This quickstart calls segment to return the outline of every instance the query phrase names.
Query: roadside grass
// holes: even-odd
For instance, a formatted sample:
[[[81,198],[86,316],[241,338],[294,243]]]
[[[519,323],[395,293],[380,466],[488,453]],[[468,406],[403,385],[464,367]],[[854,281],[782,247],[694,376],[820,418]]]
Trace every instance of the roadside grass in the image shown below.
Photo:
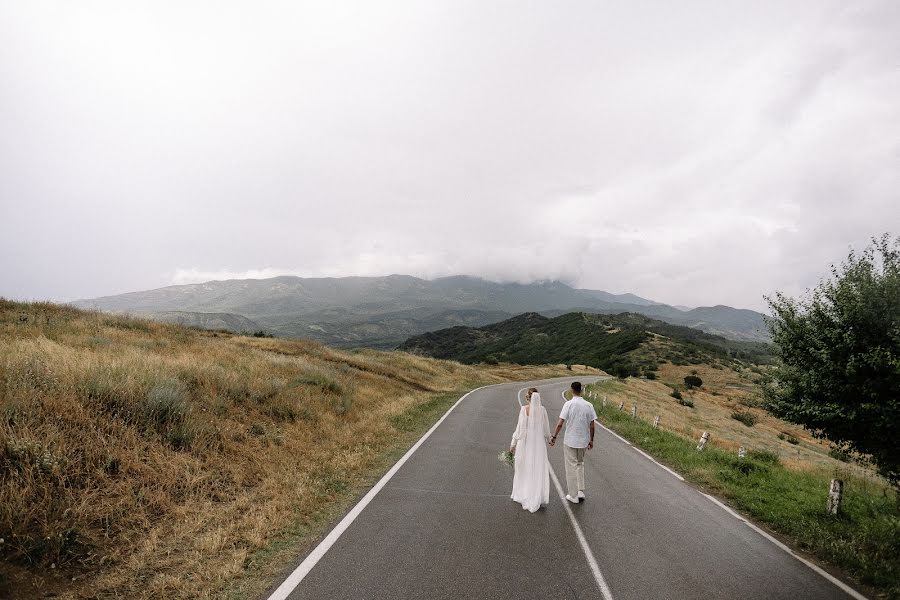
[[[593,399],[600,420],[605,425],[703,489],[728,500],[735,508],[782,535],[797,547],[845,571],[886,598],[900,598],[900,507],[896,491],[870,477],[857,475],[849,469],[826,469],[822,468],[788,469],[774,452],[766,450],[750,450],[746,458],[740,459],[735,451],[709,445],[701,452],[696,450],[697,441],[675,432],[658,429],[609,403],[604,409],[599,399]],[[842,513],[836,517],[827,515],[825,509],[830,480],[836,475],[845,481]],[[587,388],[602,394],[605,387],[601,384]]]
[[[340,351],[308,341],[250,337],[94,313],[46,303],[0,301],[0,597],[35,598],[53,594],[60,598],[221,598],[233,589],[263,590],[271,581],[252,573],[274,574],[339,513],[425,429],[466,386],[595,372],[585,368],[462,365],[398,352]]]
[[[827,442],[815,438],[800,426],[784,422],[765,412],[759,405],[759,389],[754,380],[757,376],[751,369],[719,368],[708,365],[681,366],[664,363],[659,367],[657,380],[646,380],[632,377],[624,380],[607,381],[592,387],[600,397],[607,396],[611,404],[625,403],[627,411],[636,403],[639,415],[651,422],[654,415],[661,415],[661,428],[696,440],[704,430],[712,432],[712,445],[737,452],[738,446],[775,453],[788,468],[799,470],[848,466],[830,454],[831,448]],[[683,378],[695,371],[703,379],[701,388],[686,389],[683,385]],[[852,464],[858,475],[875,477],[874,472]],[[734,418],[736,412],[753,426]],[[672,396],[673,389],[679,389],[680,400]]]

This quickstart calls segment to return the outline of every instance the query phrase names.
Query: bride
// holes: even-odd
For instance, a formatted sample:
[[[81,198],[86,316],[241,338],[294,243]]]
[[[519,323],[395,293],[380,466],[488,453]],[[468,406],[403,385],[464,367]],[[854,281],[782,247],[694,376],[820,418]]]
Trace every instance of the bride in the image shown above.
[[[547,446],[550,436],[548,415],[541,403],[540,395],[535,387],[528,390],[529,403],[521,408],[516,429],[512,437],[510,451],[515,454],[515,470],[511,498],[522,505],[523,509],[535,512],[542,506],[549,504],[549,465],[547,455]]]

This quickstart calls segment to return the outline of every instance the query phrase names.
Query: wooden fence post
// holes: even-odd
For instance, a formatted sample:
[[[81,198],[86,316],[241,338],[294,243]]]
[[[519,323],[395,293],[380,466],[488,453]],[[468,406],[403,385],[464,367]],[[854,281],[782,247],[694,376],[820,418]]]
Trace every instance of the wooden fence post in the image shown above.
[[[621,401],[619,406],[619,410],[622,411],[624,410],[624,401]]]
[[[704,431],[700,439],[696,449],[699,451],[703,450],[708,441],[709,441],[710,435],[708,432]]]
[[[654,428],[659,428],[660,418],[660,417],[661,416],[657,415],[654,420],[653,425]]]
[[[605,395],[602,400],[602,407],[605,408],[606,408],[607,401],[607,397]]]
[[[738,450],[738,457],[741,458],[745,458],[746,456],[746,449],[744,446],[740,446]]]
[[[836,515],[839,513],[842,500],[843,486],[843,481],[838,479],[832,479],[831,481],[829,494],[827,504],[827,512],[832,515]]]
[[[637,414],[637,405],[633,405],[631,413],[632,418],[636,418]]]

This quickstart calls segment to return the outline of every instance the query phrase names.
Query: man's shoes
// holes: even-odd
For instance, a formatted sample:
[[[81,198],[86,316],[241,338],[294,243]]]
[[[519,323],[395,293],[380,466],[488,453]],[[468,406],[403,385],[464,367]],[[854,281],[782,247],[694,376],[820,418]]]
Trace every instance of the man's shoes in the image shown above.
[[[585,499],[586,497],[584,491],[579,491],[578,493],[578,497],[579,501]]]
[[[570,495],[567,494],[566,497],[567,500],[572,503],[578,504],[581,501],[577,498],[574,498]]]

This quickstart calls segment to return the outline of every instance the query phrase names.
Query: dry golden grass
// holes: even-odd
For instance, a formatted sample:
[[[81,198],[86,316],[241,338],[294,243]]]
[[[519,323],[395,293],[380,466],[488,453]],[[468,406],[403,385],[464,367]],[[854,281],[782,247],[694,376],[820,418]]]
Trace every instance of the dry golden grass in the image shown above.
[[[292,543],[303,543],[337,508],[346,504],[391,455],[417,437],[421,427],[405,427],[403,419],[434,400],[479,384],[573,374],[562,367],[467,366],[394,352],[340,351],[309,342],[251,338],[84,312],[52,304],[22,304],[0,300],[0,539],[0,596],[41,597],[50,589],[64,598],[213,598],[237,587],[261,552],[289,536]],[[275,562],[293,556],[297,547],[273,554]]]
[[[598,388],[598,393],[607,396],[610,403],[616,406],[624,400],[626,412],[637,403],[639,418],[651,422],[657,414],[661,417],[660,427],[697,441],[704,430],[710,432],[712,445],[735,452],[741,446],[755,450],[763,450],[775,453],[784,465],[795,470],[826,468],[853,469],[862,473],[867,471],[857,466],[841,462],[829,456],[830,447],[827,442],[816,439],[802,427],[784,422],[770,415],[759,406],[761,399],[759,387],[755,382],[756,374],[748,369],[717,368],[707,365],[676,366],[667,362],[659,367],[656,381],[632,378],[607,382]],[[730,416],[736,411],[750,412],[756,419],[755,425],[749,427]],[[703,382],[702,388],[685,389],[684,377],[692,374],[699,376]],[[671,395],[673,387],[678,387],[684,399],[694,401],[694,408],[679,405]],[[799,443],[790,443],[791,437]]]

